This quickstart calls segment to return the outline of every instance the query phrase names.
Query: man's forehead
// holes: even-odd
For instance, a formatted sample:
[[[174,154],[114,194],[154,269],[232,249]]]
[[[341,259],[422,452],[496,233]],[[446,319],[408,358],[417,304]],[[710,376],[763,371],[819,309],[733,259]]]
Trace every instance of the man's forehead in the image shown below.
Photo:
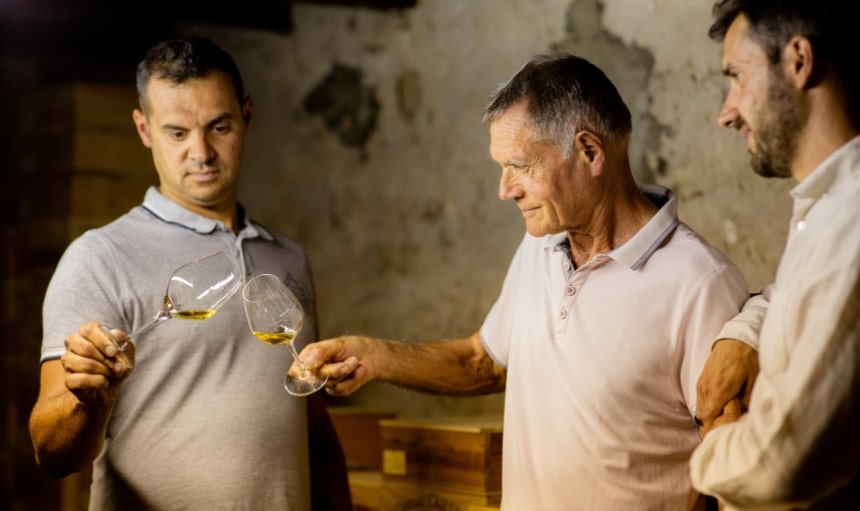
[[[724,38],[722,64],[724,71],[729,71],[735,66],[746,63],[758,63],[757,60],[766,58],[764,50],[756,41],[749,36],[749,23],[746,17],[741,13],[732,23],[729,27]]]

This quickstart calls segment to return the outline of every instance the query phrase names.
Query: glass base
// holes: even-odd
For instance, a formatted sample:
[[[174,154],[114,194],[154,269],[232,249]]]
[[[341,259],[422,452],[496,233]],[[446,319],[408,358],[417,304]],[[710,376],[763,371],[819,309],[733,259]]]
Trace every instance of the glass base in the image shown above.
[[[310,372],[305,372],[305,376],[297,377],[292,376],[288,373],[285,378],[284,383],[285,390],[290,394],[296,396],[307,396],[317,391],[323,387],[327,381],[327,377],[322,377]]]

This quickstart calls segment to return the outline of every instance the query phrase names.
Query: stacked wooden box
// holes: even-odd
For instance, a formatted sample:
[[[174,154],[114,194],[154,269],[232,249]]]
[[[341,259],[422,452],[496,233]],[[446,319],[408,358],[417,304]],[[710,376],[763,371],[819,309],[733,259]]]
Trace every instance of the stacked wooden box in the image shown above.
[[[87,229],[106,224],[141,202],[147,186],[158,183],[149,150],[142,145],[134,127],[132,112],[137,105],[135,87],[92,83],[71,83],[35,90],[23,97],[19,105],[15,162],[5,180],[15,192],[9,194],[8,213],[12,218],[3,233],[3,329],[8,342],[3,345],[3,365],[9,369],[4,387],[4,401],[15,413],[9,415],[10,449],[0,449],[12,453],[13,459],[3,458],[4,465],[11,468],[3,481],[4,487],[14,489],[20,498],[39,503],[38,508],[60,508],[71,511],[86,508],[90,475],[87,470],[65,479],[56,488],[35,466],[27,428],[28,413],[36,399],[39,379],[39,353],[41,342],[41,306],[47,284],[61,255],[70,242]]]
[[[351,471],[350,482],[355,509],[365,511],[397,511],[409,509],[443,509],[451,511],[470,511],[474,509],[497,509],[501,499],[502,420],[500,416],[487,417],[455,417],[419,419],[396,418],[379,420],[379,433],[382,463],[379,471]]]
[[[343,449],[348,469],[354,471],[380,471],[382,464],[382,450],[380,436],[380,421],[395,418],[397,414],[393,411],[353,406],[331,406],[328,411]]]
[[[141,202],[147,186],[158,183],[149,150],[141,142],[134,127],[132,111],[138,105],[134,87],[86,83],[74,83],[35,91],[26,96],[21,111],[20,129],[22,140],[18,162],[19,215],[24,229],[37,228],[45,243],[63,246],[87,229],[104,225]]]

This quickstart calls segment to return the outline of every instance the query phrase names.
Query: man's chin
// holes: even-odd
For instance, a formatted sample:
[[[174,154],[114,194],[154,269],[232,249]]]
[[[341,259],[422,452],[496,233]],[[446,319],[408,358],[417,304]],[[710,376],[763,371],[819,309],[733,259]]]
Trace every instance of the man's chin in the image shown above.
[[[753,159],[751,162],[751,168],[759,176],[770,179],[772,178],[783,179],[791,177],[793,176],[789,170],[783,171],[775,168],[771,165],[764,164]]]
[[[526,230],[528,234],[534,237],[543,237],[549,235],[555,234],[562,231],[557,229],[548,229],[545,225],[532,226],[527,221],[526,226]]]

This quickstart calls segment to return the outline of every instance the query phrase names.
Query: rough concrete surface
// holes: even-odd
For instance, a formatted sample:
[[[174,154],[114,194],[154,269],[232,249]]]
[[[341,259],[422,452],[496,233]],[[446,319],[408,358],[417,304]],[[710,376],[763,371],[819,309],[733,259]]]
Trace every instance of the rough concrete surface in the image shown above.
[[[749,170],[747,154],[737,134],[718,128],[715,121],[726,87],[720,71],[720,46],[706,37],[711,2],[680,0],[472,0],[465,2],[422,0],[405,11],[295,4],[293,34],[210,29],[216,39],[236,55],[257,109],[247,149],[241,196],[255,218],[296,237],[308,248],[317,284],[320,331],[323,337],[356,333],[410,340],[466,336],[477,330],[497,295],[511,256],[525,230],[516,208],[497,199],[498,169],[488,156],[488,131],[481,123],[481,113],[489,93],[534,54],[567,50],[596,62],[614,80],[635,116],[631,160],[638,180],[670,186],[679,194],[681,218],[742,265],[754,292],[770,280],[783,245],[789,209],[788,182],[764,181]],[[469,399],[435,398],[375,384],[358,393],[350,402],[382,404],[411,414],[478,413],[501,410],[501,396]]]

